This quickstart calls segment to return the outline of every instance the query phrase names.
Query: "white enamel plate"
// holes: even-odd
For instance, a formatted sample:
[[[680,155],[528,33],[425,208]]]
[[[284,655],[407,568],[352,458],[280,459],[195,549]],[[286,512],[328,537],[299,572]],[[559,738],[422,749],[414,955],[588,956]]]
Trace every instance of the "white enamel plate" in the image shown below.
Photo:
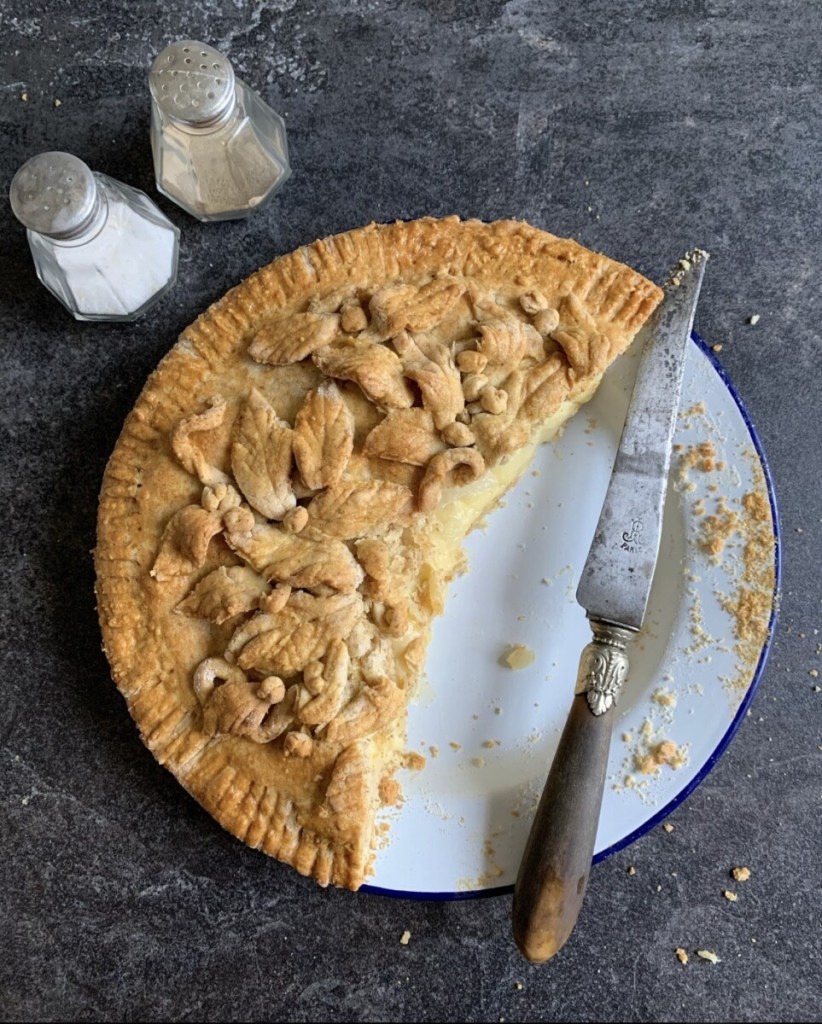
[[[591,633],[574,595],[610,475],[637,366],[637,351],[630,351],[610,369],[594,399],[575,416],[559,441],[541,447],[519,484],[466,542],[471,570],[451,584],[445,614],[436,621],[423,685],[408,718],[408,748],[426,756],[425,770],[399,773],[405,802],[382,813],[389,827],[366,890],[415,898],[459,898],[511,890],[532,819],[572,698],[580,653]],[[742,721],[762,671],[774,625],[779,581],[778,523],[773,491],[762,451],[743,406],[707,347],[695,336],[686,361],[681,407],[659,559],[645,626],[629,651],[631,671],[618,705],[594,861],[625,847],[669,814],[708,774]],[[753,539],[747,529],[752,494],[771,518]],[[505,654],[517,643],[535,654],[532,664],[517,670],[504,665]],[[725,545],[721,552],[707,550],[713,540]]]

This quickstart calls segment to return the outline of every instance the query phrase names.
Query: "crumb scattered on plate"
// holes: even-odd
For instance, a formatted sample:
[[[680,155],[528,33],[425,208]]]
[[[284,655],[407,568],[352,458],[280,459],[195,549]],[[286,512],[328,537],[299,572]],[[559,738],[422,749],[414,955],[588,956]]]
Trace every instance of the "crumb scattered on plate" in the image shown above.
[[[404,945],[408,945],[410,941],[411,937],[411,933],[409,930],[405,930],[402,935],[400,939],[400,943]]]
[[[652,693],[652,700],[660,706],[669,708],[676,707],[677,703],[677,694],[663,687],[659,687]]]
[[[707,960],[713,964],[721,962],[716,953],[709,950],[704,949],[702,950],[697,950],[697,955],[701,958]]]
[[[508,667],[515,670],[523,669],[533,664],[536,658],[535,652],[527,646],[521,643],[517,643],[509,646],[502,659],[504,664]]]
[[[687,761],[687,751],[684,747],[679,749],[672,740],[664,739],[657,743],[650,745],[646,751],[635,751],[634,756],[634,768],[643,775],[654,775],[658,773],[662,765],[667,765],[676,770],[682,767]]]
[[[687,964],[689,959],[687,953],[684,949],[680,947],[675,950],[675,954],[680,962],[683,964]]]
[[[731,902],[736,902],[738,898],[737,894],[735,892],[728,890],[724,890],[723,894],[726,899]]]
[[[702,523],[700,545],[704,552],[713,558],[718,558],[723,552],[731,537],[737,532],[740,522],[739,513],[729,508],[724,498],[718,498],[716,513],[705,516]]]
[[[751,875],[751,871],[746,865],[732,868],[731,874],[736,881],[743,882],[748,880]]]

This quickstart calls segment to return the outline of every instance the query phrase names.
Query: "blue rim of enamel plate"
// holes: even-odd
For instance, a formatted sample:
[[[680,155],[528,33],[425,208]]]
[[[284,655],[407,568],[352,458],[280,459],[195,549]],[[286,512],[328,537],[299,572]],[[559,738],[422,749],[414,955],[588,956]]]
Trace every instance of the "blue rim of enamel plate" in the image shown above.
[[[593,856],[594,865],[629,846],[660,823],[682,804],[707,776],[719,760],[744,719],[761,680],[774,637],[779,610],[782,572],[781,547],[781,531],[776,498],[771,472],[760,440],[745,406],[730,378],[709,347],[696,333],[692,331],[692,340],[714,369],[736,404],[758,457],[764,476],[771,509],[774,534],[774,564],[775,574],[773,600],[767,634],[750,685],[728,729],[697,775],[669,802],[639,827],[622,839]],[[514,886],[508,885],[470,891],[420,892],[384,888],[365,884],[359,891],[387,897],[428,901],[460,901],[512,894]]]

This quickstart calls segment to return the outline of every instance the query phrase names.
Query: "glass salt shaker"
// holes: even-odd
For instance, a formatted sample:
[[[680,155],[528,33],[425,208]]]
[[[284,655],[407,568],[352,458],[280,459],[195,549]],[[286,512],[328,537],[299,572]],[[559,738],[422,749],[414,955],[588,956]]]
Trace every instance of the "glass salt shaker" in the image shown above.
[[[291,174],[284,120],[235,75],[229,60],[209,45],[184,39],[169,45],[154,59],[149,76],[152,105],[151,137],[157,189],[199,220],[210,221],[243,218],[265,205],[280,189]]]
[[[66,152],[44,152],[28,160],[17,172],[9,188],[13,213],[25,227],[39,281],[80,321],[130,321],[137,318],[161,298],[176,282],[179,231],[144,193],[102,174],[91,171],[82,160]]]

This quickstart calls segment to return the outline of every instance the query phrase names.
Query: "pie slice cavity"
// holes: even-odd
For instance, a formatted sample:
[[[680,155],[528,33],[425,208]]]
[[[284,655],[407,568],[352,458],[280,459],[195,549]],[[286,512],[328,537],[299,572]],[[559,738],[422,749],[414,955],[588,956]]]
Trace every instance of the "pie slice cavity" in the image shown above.
[[[404,757],[406,709],[422,669],[432,618],[443,611],[447,582],[465,567],[461,540],[523,473],[537,444],[550,439],[596,388],[604,370],[632,339],[662,296],[659,288],[623,264],[520,222],[483,223],[449,218],[370,226],[316,242],[268,265],[226,295],[188,328],[151,376],[122,430],[102,481],[95,557],[97,601],[104,645],[116,681],[148,747],[205,809],[238,838],[325,884],[357,889],[372,869],[375,812],[398,791],[392,777]]]

